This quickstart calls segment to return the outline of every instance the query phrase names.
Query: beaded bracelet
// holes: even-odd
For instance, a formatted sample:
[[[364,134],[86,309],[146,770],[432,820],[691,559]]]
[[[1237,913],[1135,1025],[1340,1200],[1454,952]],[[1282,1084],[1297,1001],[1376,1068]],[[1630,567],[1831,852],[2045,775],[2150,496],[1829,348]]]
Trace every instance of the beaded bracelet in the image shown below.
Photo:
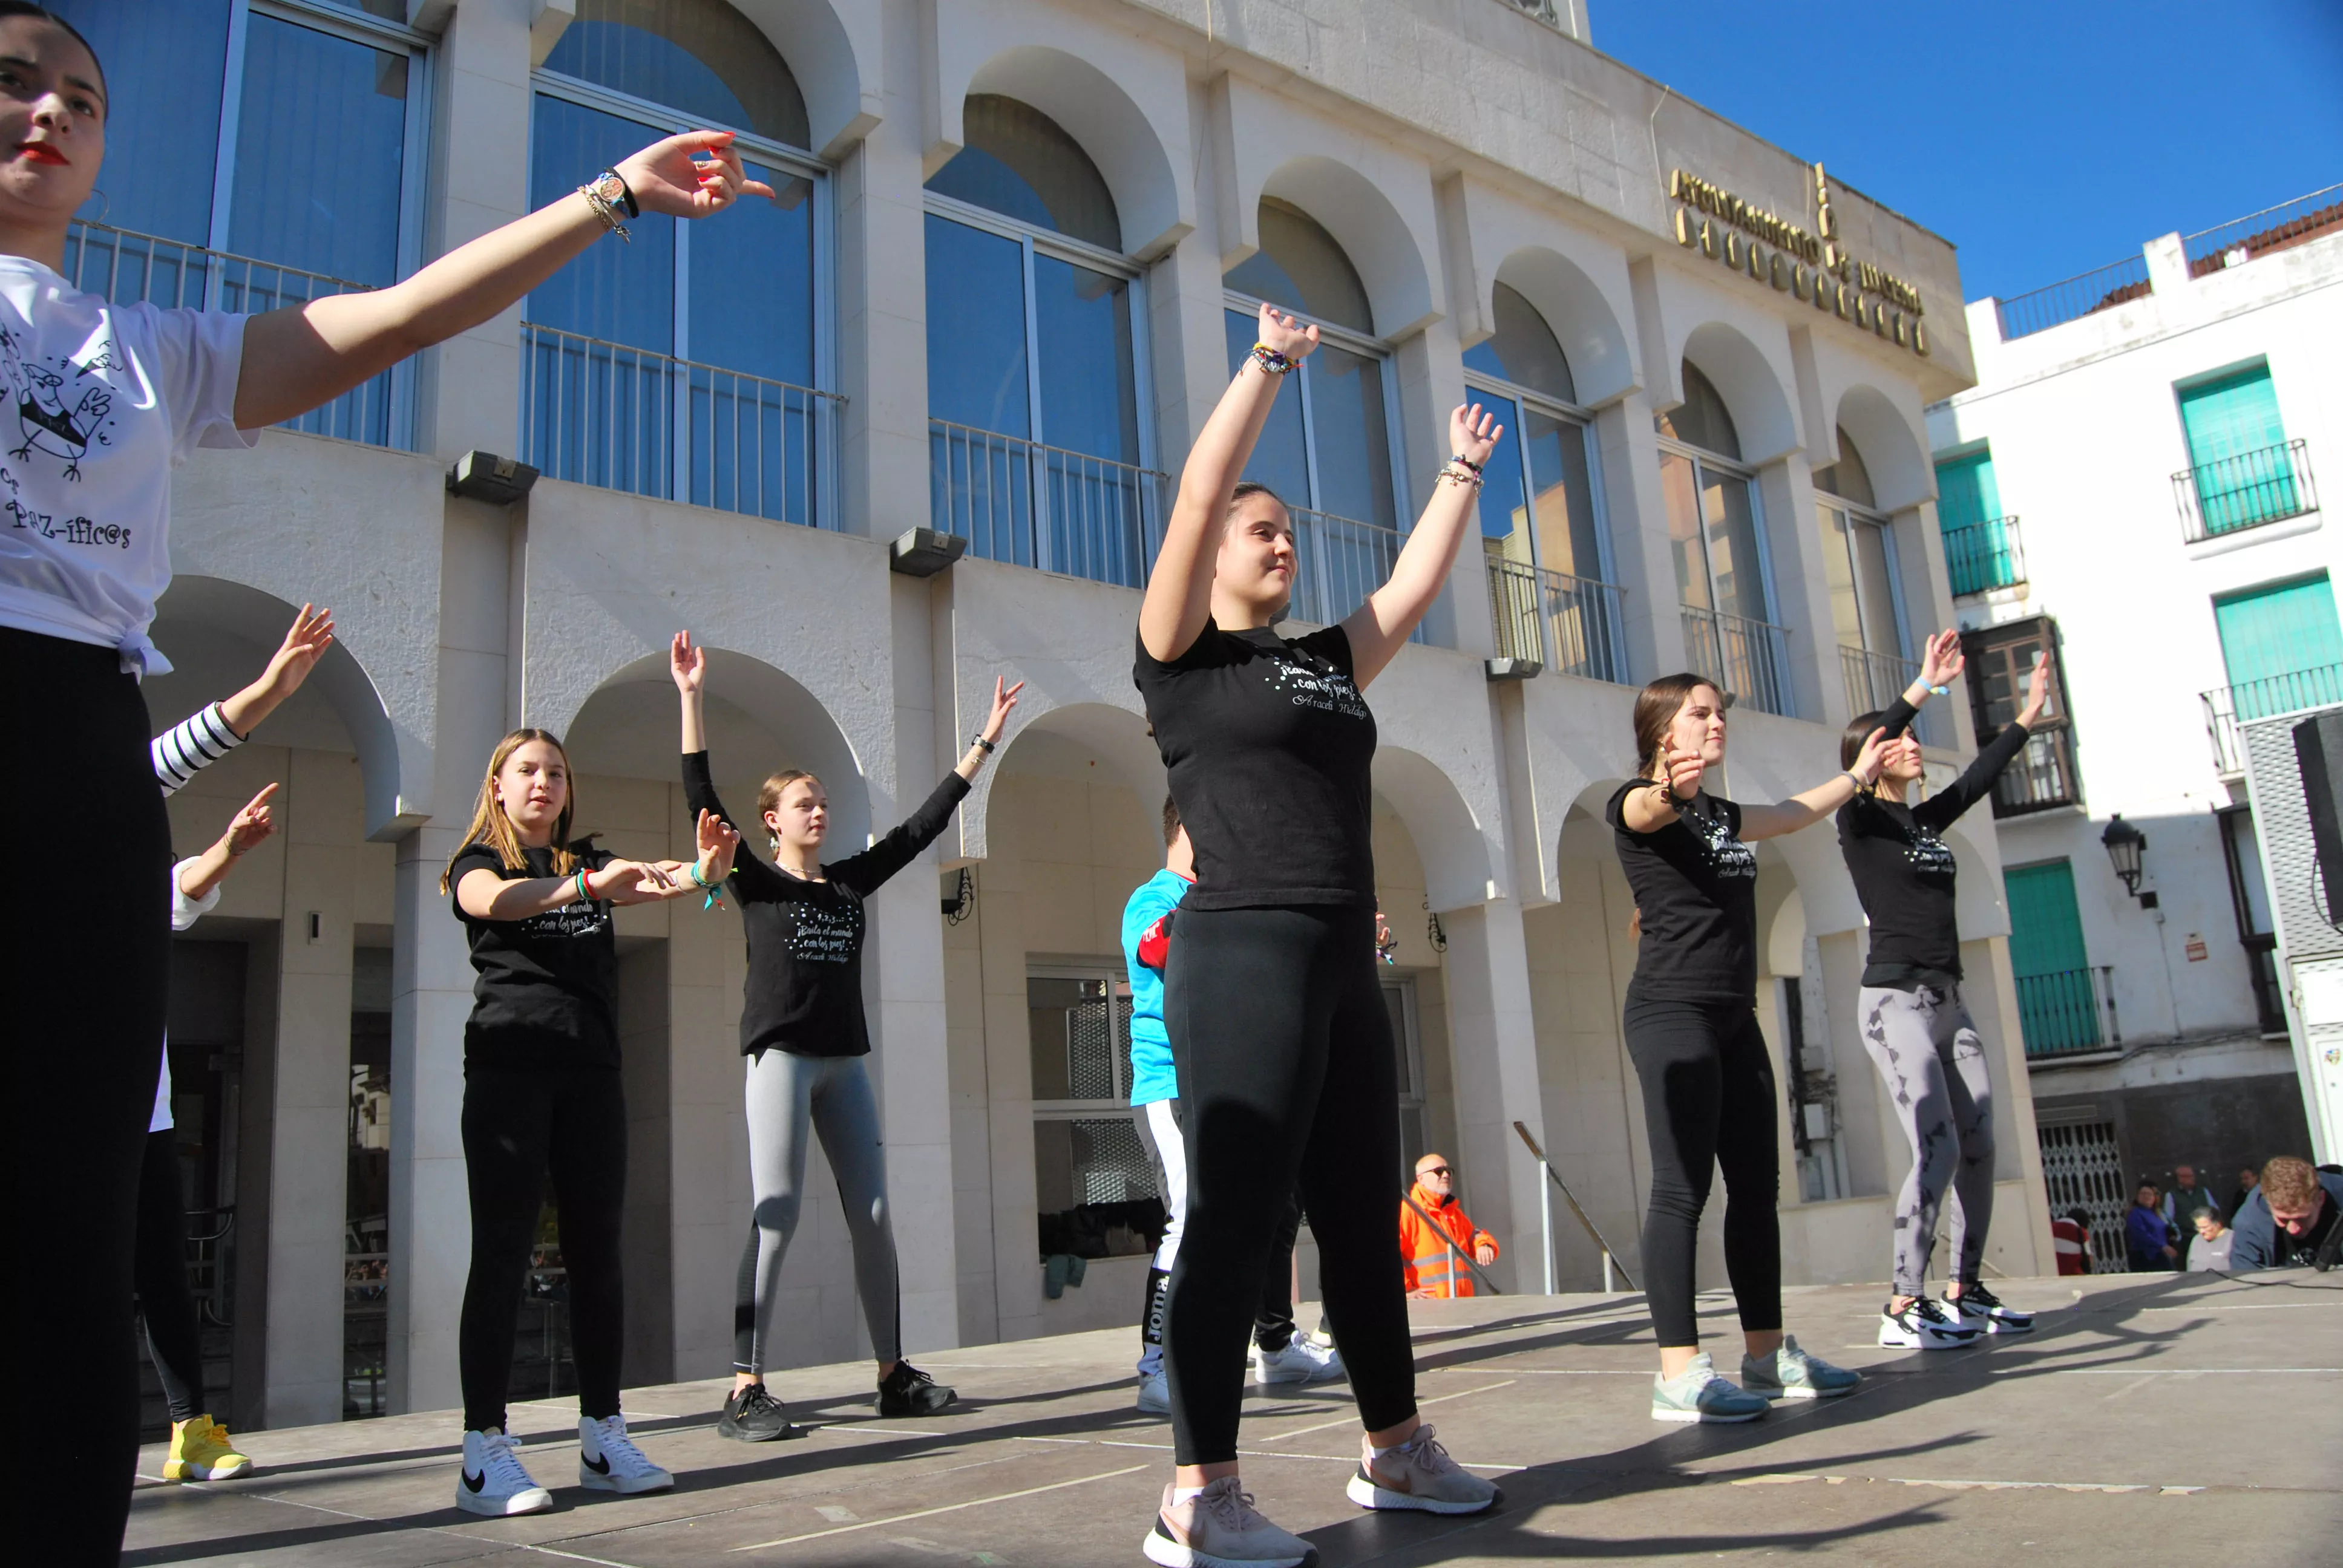
[[[605,176],[597,176],[596,179],[578,187],[578,193],[585,196],[593,211],[608,230],[617,233],[623,241],[631,244],[630,233],[619,217],[617,206],[598,189]],[[618,180],[621,191],[625,190],[624,180]]]
[[[1451,462],[1462,465],[1477,476],[1484,473],[1484,465],[1474,461],[1459,454],[1452,455]]]
[[[588,882],[588,869],[582,866],[577,871],[575,879],[577,890],[579,900],[590,903],[594,901]]]
[[[1478,489],[1483,485],[1483,478],[1469,466],[1459,460],[1453,460],[1442,467],[1437,477],[1442,479],[1452,480],[1470,488]]]
[[[1299,361],[1272,348],[1264,343],[1256,342],[1250,352],[1251,358],[1268,374],[1277,376],[1288,374],[1298,367]]]

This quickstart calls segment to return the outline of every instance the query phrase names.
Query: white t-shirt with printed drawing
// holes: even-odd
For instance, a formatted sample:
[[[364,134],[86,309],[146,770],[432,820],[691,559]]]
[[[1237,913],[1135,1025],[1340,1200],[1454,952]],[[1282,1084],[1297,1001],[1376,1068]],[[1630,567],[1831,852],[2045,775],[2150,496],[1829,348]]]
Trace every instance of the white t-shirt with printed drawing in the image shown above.
[[[172,866],[169,875],[172,901],[172,924],[175,931],[186,930],[218,905],[224,884],[216,885],[200,900],[189,899],[182,890],[181,879],[184,869],[195,862],[192,858]],[[149,1133],[168,1130],[175,1125],[171,1107],[172,1087],[166,1035],[159,1073],[156,1102],[150,1120]]]
[[[198,447],[248,448],[257,435],[236,430],[234,417],[246,316],[111,302],[75,288],[51,268],[22,256],[0,256],[0,625],[121,650],[126,669],[164,671],[171,668],[146,641],[156,599],[171,580],[168,530],[171,472]]]

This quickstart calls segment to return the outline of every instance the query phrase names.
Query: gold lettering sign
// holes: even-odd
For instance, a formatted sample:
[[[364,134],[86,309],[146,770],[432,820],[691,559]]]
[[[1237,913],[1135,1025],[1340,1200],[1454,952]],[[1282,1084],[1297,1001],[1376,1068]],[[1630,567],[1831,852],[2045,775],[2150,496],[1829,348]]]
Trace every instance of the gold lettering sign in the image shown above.
[[[1775,288],[1926,357],[1930,351],[1921,319],[1926,308],[1916,286],[1871,262],[1855,260],[1845,249],[1832,205],[1830,183],[1821,163],[1813,166],[1815,219],[1812,230],[1788,221],[1679,167],[1670,171],[1668,196],[1678,205],[1673,222],[1677,241]]]

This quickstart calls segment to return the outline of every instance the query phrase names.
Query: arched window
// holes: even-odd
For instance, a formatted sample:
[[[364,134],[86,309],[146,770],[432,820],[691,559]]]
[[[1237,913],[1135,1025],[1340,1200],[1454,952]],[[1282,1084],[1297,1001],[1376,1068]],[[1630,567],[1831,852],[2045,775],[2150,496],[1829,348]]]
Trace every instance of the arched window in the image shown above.
[[[968,539],[978,556],[1136,588],[1161,522],[1162,477],[1151,471],[1151,437],[1141,410],[1145,320],[1140,270],[1121,255],[1121,223],[1111,189],[1087,154],[1057,123],[1034,107],[1006,96],[972,93],[963,106],[964,146],[929,180],[925,228],[932,526]]]
[[[1274,406],[1243,477],[1271,486],[1292,511],[1300,560],[1292,613],[1302,619],[1331,623],[1350,612],[1387,575],[1400,541],[1397,504],[1403,470],[1392,428],[1397,398],[1386,347],[1372,337],[1372,316],[1364,285],[1337,241],[1310,216],[1279,198],[1264,196],[1258,210],[1259,252],[1224,274],[1228,362],[1233,375],[1256,341],[1261,301],[1318,323],[1322,338]]]
[[[1851,713],[1885,709],[1916,675],[1904,608],[1894,533],[1887,518],[1875,509],[1874,490],[1862,456],[1845,427],[1837,427],[1838,462],[1813,472],[1823,560],[1831,594],[1833,622]]]
[[[1500,281],[1494,287],[1495,333],[1463,355],[1470,397],[1498,417],[1505,431],[1486,468],[1479,500],[1483,548],[1487,552],[1500,656],[1537,660],[1567,673],[1614,680],[1625,678],[1619,600],[1599,508],[1596,461],[1588,417],[1576,404],[1574,383],[1560,344],[1544,317],[1520,292]]]
[[[1694,666],[1724,680],[1732,695],[1770,713],[1792,712],[1785,630],[1776,623],[1761,505],[1752,473],[1740,465],[1741,446],[1729,409],[1712,382],[1687,359],[1681,367],[1684,402],[1654,420],[1661,441],[1662,476],[1688,654]]]
[[[523,456],[550,476],[804,524],[831,523],[835,397],[827,393],[828,215],[827,172],[799,149],[809,137],[803,95],[769,39],[724,0],[578,0],[578,13],[536,73],[531,147],[531,205],[546,204],[651,141],[683,128],[733,128],[748,175],[774,187],[779,201],[744,200],[719,222],[689,225],[648,212],[628,221],[630,243],[598,245],[533,290],[524,310]]]

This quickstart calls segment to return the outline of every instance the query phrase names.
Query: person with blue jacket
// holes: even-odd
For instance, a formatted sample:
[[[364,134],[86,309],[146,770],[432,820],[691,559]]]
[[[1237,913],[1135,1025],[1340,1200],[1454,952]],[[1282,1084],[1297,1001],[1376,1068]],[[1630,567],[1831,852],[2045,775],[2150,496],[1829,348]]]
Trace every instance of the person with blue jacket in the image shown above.
[[[1162,1368],[1165,1314],[1170,1278],[1185,1226],[1188,1189],[1184,1151],[1178,1117],[1178,1079],[1163,1020],[1163,975],[1174,911],[1194,879],[1193,852],[1175,803],[1167,796],[1161,810],[1167,865],[1132,892],[1124,912],[1121,935],[1133,998],[1131,1023],[1131,1105],[1144,1113],[1147,1134],[1161,1165],[1169,1220],[1151,1264],[1143,1300],[1137,1408],[1146,1413],[1169,1414],[1168,1387]],[[1289,1196],[1287,1219],[1279,1231],[1280,1245],[1265,1278],[1262,1306],[1256,1315],[1254,1372],[1261,1383],[1320,1381],[1342,1375],[1339,1353],[1294,1331],[1287,1285],[1301,1214]]]

